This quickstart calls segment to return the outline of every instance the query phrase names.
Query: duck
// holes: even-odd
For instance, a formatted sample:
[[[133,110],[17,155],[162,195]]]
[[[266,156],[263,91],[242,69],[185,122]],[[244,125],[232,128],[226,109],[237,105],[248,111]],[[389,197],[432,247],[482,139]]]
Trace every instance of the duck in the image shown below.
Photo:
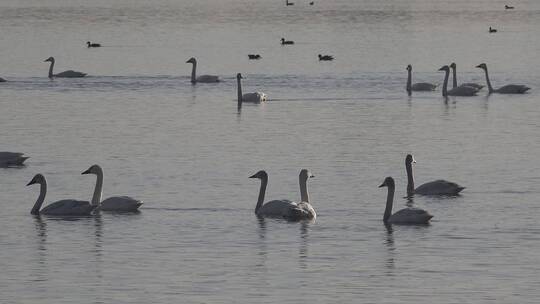
[[[478,65],[477,64],[476,68],[480,68],[484,70],[489,94],[493,93],[506,94],[523,94],[527,92],[530,88],[524,85],[510,84],[501,87],[497,89],[493,89],[493,88],[490,82],[487,65],[486,63],[482,63]]]
[[[291,6],[295,4],[292,2],[288,2],[290,1],[286,0],[286,6]]]
[[[293,45],[294,43],[294,41],[289,40],[285,40],[285,38],[281,38],[281,45]]]
[[[212,75],[202,75],[196,78],[196,74],[197,60],[193,57],[186,61],[186,63],[192,63],[191,83],[193,84],[200,83],[213,83],[220,82],[220,80],[218,76]]]
[[[405,163],[408,181],[407,186],[407,195],[411,196],[415,194],[433,196],[456,196],[466,188],[461,186],[456,183],[443,180],[436,180],[431,182],[425,183],[421,185],[415,189],[414,184],[414,180],[412,170],[412,163],[416,163],[416,161],[411,154],[408,154],[405,159]]]
[[[407,65],[406,69],[408,72],[408,76],[407,80],[406,89],[409,94],[410,95],[412,91],[433,91],[436,89],[437,85],[429,83],[416,83],[412,84],[412,65],[408,64],[410,65]]]
[[[53,74],[53,70],[55,62],[55,61],[54,57],[50,57],[43,61],[46,62],[50,62],[48,77],[52,79],[53,77],[68,78],[77,78],[84,77],[88,74],[80,72],[71,70],[69,70],[55,74]]]
[[[324,55],[318,54],[319,61],[331,61],[335,58],[333,56],[329,55]]]
[[[388,189],[387,199],[385,211],[383,217],[383,221],[385,224],[412,225],[423,225],[428,224],[430,220],[433,216],[426,211],[422,209],[416,208],[405,208],[398,211],[393,214],[392,215],[393,201],[395,189],[395,183],[393,177],[386,177],[382,184],[378,188],[387,187]]]
[[[490,26],[489,29],[489,33],[496,33],[497,31],[497,29],[493,28]]]
[[[443,84],[442,95],[443,97],[452,96],[475,96],[479,90],[480,89],[478,89],[474,87],[464,86],[460,86],[447,90],[450,67],[446,65],[439,69],[439,71],[445,71],[445,76]]]
[[[251,60],[256,60],[261,59],[261,56],[258,54],[248,54],[248,58]]]
[[[24,166],[23,162],[29,158],[30,157],[25,156],[24,153],[16,152],[7,152],[3,151],[5,152],[0,152],[0,167],[1,167]]]
[[[260,92],[246,93],[244,94],[242,93],[241,80],[243,77],[240,72],[237,75],[237,79],[238,101],[239,106],[243,103],[263,103],[267,101],[267,95],[264,93]]]
[[[505,5],[505,9],[514,9],[514,6]]]
[[[88,48],[92,48],[101,47],[101,44],[97,43],[92,43],[89,41],[87,41],[87,46]]]

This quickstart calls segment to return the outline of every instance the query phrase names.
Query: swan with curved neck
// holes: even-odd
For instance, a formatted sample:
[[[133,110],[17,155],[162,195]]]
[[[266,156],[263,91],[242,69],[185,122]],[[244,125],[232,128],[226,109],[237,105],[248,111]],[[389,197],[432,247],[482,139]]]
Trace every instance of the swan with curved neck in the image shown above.
[[[412,163],[416,163],[416,162],[411,154],[406,155],[405,163],[408,181],[407,186],[407,193],[409,197],[415,194],[426,195],[439,195],[454,196],[459,194],[465,188],[455,183],[444,180],[438,180],[430,182],[423,184],[415,189],[413,176],[412,169]]]
[[[70,78],[78,78],[83,77],[87,75],[86,73],[78,72],[79,71],[68,70],[57,74],[53,74],[53,70],[55,62],[55,61],[54,57],[49,57],[43,62],[50,62],[48,77],[52,79],[53,77]]]
[[[47,191],[47,183],[45,178],[42,174],[38,174],[26,185],[28,186],[34,184],[40,184],[40,193],[38,198],[31,211],[31,215],[38,215],[43,214],[43,215],[66,216],[79,216],[90,215],[95,208],[95,206],[90,204],[88,201],[82,201],[69,199],[63,200],[58,201],[50,204],[41,210]]]
[[[407,80],[406,89],[410,96],[412,91],[433,91],[438,86],[430,83],[416,83],[412,84],[412,65],[408,64],[406,69],[408,72],[408,76]]]
[[[239,107],[242,103],[262,103],[267,101],[267,96],[265,93],[259,92],[247,93],[243,94],[242,92],[241,79],[243,79],[241,73],[237,73],[237,83],[238,103]]]
[[[95,174],[97,177],[96,184],[93,195],[91,203],[99,210],[103,211],[124,212],[132,212],[137,211],[140,206],[142,205],[142,201],[132,198],[128,196],[120,196],[110,197],[102,201],[101,202],[102,194],[103,180],[104,174],[102,168],[98,165],[94,165],[90,167],[90,168],[80,174]]]
[[[388,189],[387,199],[385,211],[383,217],[383,222],[389,224],[407,224],[411,225],[418,224],[427,224],[433,216],[426,211],[422,209],[416,208],[405,208],[400,210],[393,214],[392,213],[394,193],[395,191],[395,183],[393,177],[386,177],[383,183],[378,187],[387,187]]]
[[[220,81],[218,76],[212,75],[202,75],[198,77],[196,77],[197,60],[193,57],[189,59],[186,63],[192,63],[191,83],[194,84],[199,83],[197,82],[204,83],[215,83]]]
[[[475,67],[483,69],[485,73],[486,81],[490,95],[491,93],[510,94],[523,94],[527,91],[531,89],[530,88],[524,85],[520,85],[512,84],[506,85],[497,89],[493,89],[490,82],[487,65],[485,63],[481,63],[481,64]]]
[[[448,66],[452,69],[453,75],[453,88],[454,88],[458,87],[457,82],[457,68],[456,63],[452,63]],[[476,83],[464,83],[459,86],[466,86],[476,88],[477,90],[481,90],[484,86]]]
[[[479,91],[476,88],[467,86],[459,86],[454,88],[450,90],[447,90],[450,69],[449,66],[445,65],[438,70],[441,71],[445,71],[445,75],[442,92],[442,96],[446,97],[447,96],[474,96]]]
[[[23,153],[15,152],[0,152],[0,167],[22,166],[23,166],[24,161],[30,157],[25,157]]]

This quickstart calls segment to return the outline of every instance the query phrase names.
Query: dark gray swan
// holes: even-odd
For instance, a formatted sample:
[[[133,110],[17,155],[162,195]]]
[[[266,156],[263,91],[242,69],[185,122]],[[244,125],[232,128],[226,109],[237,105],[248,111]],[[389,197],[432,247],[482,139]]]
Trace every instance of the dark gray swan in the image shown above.
[[[452,63],[448,66],[452,69],[453,75],[453,88],[454,88],[458,87],[457,82],[457,68],[456,63]],[[463,83],[459,86],[466,86],[476,88],[477,90],[481,90],[484,86],[476,83]]]
[[[24,161],[30,157],[28,157],[24,156],[24,153],[14,152],[0,152],[0,167],[21,166],[23,166]]]
[[[186,63],[192,63],[191,83],[193,84],[200,83],[215,83],[220,81],[218,76],[212,75],[202,75],[198,77],[196,77],[197,60],[193,57],[186,61]]]
[[[53,74],[53,70],[55,62],[55,61],[54,57],[49,57],[43,62],[50,62],[48,77],[52,79],[53,77],[70,78],[77,78],[84,77],[88,74],[80,72],[71,70],[69,70],[56,74]]]
[[[447,96],[473,96],[477,94],[478,90],[477,88],[466,86],[460,86],[447,90],[450,67],[446,65],[439,69],[439,71],[445,71],[445,76],[443,84],[442,95],[442,96],[446,97]]]
[[[408,64],[406,69],[408,72],[408,76],[407,80],[406,89],[409,94],[410,95],[412,91],[434,91],[437,86],[437,85],[429,83],[416,83],[412,84],[412,65]]]
[[[383,218],[383,222],[389,224],[418,225],[427,224],[433,216],[426,211],[422,209],[416,208],[405,208],[400,210],[393,214],[392,215],[393,202],[395,187],[394,179],[391,177],[386,177],[383,183],[378,187],[387,187],[388,189],[387,199],[386,206]]]
[[[527,91],[531,89],[530,88],[524,85],[509,84],[504,86],[497,89],[493,89],[490,82],[487,65],[485,63],[481,63],[481,64],[475,67],[483,69],[485,73],[486,81],[490,95],[491,93],[510,94],[523,94]]]
[[[459,194],[465,188],[455,183],[444,180],[437,180],[423,184],[415,189],[413,176],[412,169],[412,163],[416,163],[416,162],[411,154],[406,155],[405,163],[408,181],[407,186],[407,196],[412,196],[413,194],[428,195],[439,195],[454,196]]]

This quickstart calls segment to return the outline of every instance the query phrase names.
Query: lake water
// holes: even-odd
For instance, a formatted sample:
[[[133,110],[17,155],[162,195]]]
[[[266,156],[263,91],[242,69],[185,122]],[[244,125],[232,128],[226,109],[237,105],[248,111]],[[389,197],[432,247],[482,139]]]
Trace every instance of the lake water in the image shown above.
[[[248,0],[116,0],[112,1],[4,0],[0,2],[0,76],[10,81],[0,84],[0,151],[22,151],[31,157],[24,168],[0,169],[0,303],[486,303],[537,303],[540,292],[539,184],[540,180],[540,84],[539,55],[540,1],[428,1],[352,0],[318,1],[311,7],[306,0],[286,8],[284,1]],[[96,162],[105,170],[104,197],[127,194],[145,201],[138,215],[107,214],[79,219],[34,218],[29,213],[40,189],[25,186],[35,173],[43,173],[49,180],[48,202],[65,198],[90,199],[96,178],[79,174]],[[442,177],[468,187],[456,198],[415,197],[413,205],[427,210],[435,216],[428,227],[395,226],[389,229],[381,223],[387,189],[377,187],[387,175],[396,178],[395,210],[406,207],[404,157],[414,153],[416,185]],[[406,64],[413,64],[413,80],[442,83],[441,65],[457,62],[460,81],[484,82],[483,72],[473,66],[486,61],[494,87],[518,82],[533,88],[527,95],[488,95],[484,88],[477,97],[442,98],[439,92],[405,94]],[[258,220],[253,214],[260,183],[247,177],[264,168],[270,176],[266,199],[299,199],[298,172],[307,167],[316,176],[308,182],[313,205],[319,213],[315,223],[289,223],[279,220]],[[265,105],[245,105],[239,114],[236,108],[236,78],[238,71],[244,75],[244,91],[265,91],[271,100]],[[184,61],[197,56],[199,74],[217,74],[224,80],[220,84],[189,84],[190,65]],[[89,73],[85,79],[47,79],[48,56],[56,56],[56,72],[72,69]],[[335,55],[334,62],[318,62],[318,53]],[[86,49],[87,40],[104,44],[100,49]],[[296,41],[295,46],[280,46],[280,37]],[[260,61],[248,61],[249,53],[261,54]],[[515,10],[504,10],[504,4],[515,4]],[[488,34],[489,25],[499,30],[497,34]]]

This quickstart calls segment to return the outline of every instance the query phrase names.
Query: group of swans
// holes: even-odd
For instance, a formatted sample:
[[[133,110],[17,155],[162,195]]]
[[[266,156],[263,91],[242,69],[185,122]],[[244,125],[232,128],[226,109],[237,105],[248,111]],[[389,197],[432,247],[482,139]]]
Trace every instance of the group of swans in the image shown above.
[[[257,203],[255,209],[255,213],[258,217],[275,218],[281,218],[291,221],[308,220],[312,220],[316,219],[316,212],[310,203],[307,182],[308,178],[315,177],[306,169],[301,169],[299,176],[299,180],[301,199],[299,203],[288,200],[274,200],[264,203],[265,194],[268,181],[268,175],[263,169],[248,178],[256,178],[261,180],[261,184]]]
[[[14,152],[0,152],[0,167],[22,166],[23,166],[24,161],[30,157],[24,156],[24,153]]]
[[[31,211],[31,214],[36,215],[69,216],[81,216],[90,215],[94,210],[120,212],[135,212],[142,205],[142,201],[137,200],[127,196],[111,197],[101,201],[103,181],[103,169],[98,165],[94,165],[81,174],[95,174],[97,178],[96,184],[91,202],[71,199],[62,200],[52,203],[41,210],[47,191],[47,183],[45,178],[42,174],[38,174],[26,185],[40,184],[40,193],[38,198]]]

